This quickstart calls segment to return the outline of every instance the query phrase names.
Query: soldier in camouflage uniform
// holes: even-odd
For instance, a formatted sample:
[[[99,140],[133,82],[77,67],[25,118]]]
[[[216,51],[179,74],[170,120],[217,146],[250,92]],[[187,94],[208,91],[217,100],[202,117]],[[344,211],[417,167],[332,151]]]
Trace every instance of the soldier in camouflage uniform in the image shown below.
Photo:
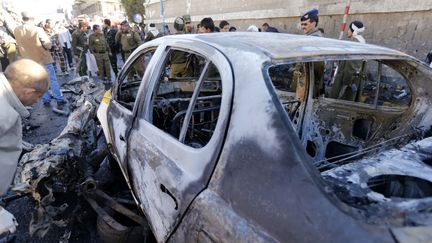
[[[142,41],[140,35],[136,32],[131,29],[128,22],[124,20],[121,24],[121,31],[117,32],[115,39],[116,43],[120,43],[122,48],[122,50],[125,55],[125,61],[129,58],[130,54],[140,45],[142,44]],[[136,71],[138,75],[142,75],[143,73],[143,65],[139,63],[134,64],[135,71]],[[133,72],[130,72],[131,76],[133,76]]]
[[[87,69],[86,58],[85,54],[87,51],[87,38],[86,34],[87,28],[87,24],[84,22],[79,22],[78,27],[78,29],[73,32],[72,37],[72,50],[76,63],[77,69],[77,73],[81,76],[85,76],[87,73]]]
[[[189,77],[193,76],[193,72],[192,67],[191,65],[188,65],[188,55],[186,52],[180,51],[173,51],[170,56],[170,78],[181,77]],[[176,31],[175,35],[176,34],[184,34],[184,29],[185,23],[183,18],[177,17],[174,22],[174,28]]]
[[[189,15],[183,15],[184,25],[184,33],[187,34],[191,34],[195,33],[195,29],[194,28],[191,24],[191,16]]]
[[[111,53],[110,59],[111,65],[116,76],[118,75],[117,59],[118,47],[118,46],[115,40],[115,37],[118,31],[116,27],[112,27],[111,25],[111,21],[109,19],[105,19],[104,22],[105,26],[104,31],[104,35],[107,42],[109,46]]]
[[[93,28],[94,33],[89,36],[89,49],[95,57],[98,68],[98,73],[100,78],[107,81],[111,81],[110,68],[110,61],[109,57],[111,54],[109,46],[105,38],[99,25],[94,25]]]

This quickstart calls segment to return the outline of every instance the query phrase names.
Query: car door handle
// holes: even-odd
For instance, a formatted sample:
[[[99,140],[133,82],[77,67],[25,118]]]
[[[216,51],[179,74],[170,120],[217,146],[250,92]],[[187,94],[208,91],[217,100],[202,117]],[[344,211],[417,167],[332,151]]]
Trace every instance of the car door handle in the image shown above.
[[[125,142],[125,139],[123,135],[119,135],[119,139],[124,142]]]
[[[175,204],[175,210],[179,209],[178,208],[178,204],[177,200],[171,192],[162,184],[160,186],[161,191],[167,194],[174,200]]]

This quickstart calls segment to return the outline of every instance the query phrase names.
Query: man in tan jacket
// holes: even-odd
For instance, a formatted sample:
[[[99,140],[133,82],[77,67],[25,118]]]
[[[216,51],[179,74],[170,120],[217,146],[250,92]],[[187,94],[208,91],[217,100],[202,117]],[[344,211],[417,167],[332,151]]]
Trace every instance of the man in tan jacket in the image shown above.
[[[12,181],[22,149],[22,123],[21,118],[29,116],[29,113],[25,107],[36,103],[41,96],[46,92],[49,87],[49,78],[46,69],[41,65],[29,59],[21,59],[9,65],[6,69],[4,73],[0,73],[0,167],[0,195],[6,193]],[[0,234],[10,231],[12,234],[15,230],[16,224],[15,217],[0,206]]]
[[[53,66],[53,60],[50,51],[52,44],[49,38],[42,28],[35,26],[34,21],[34,16],[27,12],[22,12],[22,19],[24,24],[15,28],[14,33],[19,51],[22,57],[30,59],[44,66],[49,74],[52,94],[60,109],[66,103],[60,91],[55,70]],[[51,96],[47,91],[42,98],[45,105],[50,105],[51,100]]]

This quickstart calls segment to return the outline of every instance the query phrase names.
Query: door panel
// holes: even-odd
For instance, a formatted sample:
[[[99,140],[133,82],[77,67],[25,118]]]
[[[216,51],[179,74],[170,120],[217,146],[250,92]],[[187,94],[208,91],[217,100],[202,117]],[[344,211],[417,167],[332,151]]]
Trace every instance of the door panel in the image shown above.
[[[119,164],[123,174],[128,181],[129,179],[128,165],[127,162],[128,134],[132,128],[134,115],[137,111],[141,101],[140,90],[144,90],[144,87],[149,81],[157,59],[156,47],[152,46],[142,50],[130,58],[123,68],[118,77],[119,77],[113,88],[112,100],[107,109],[107,119],[112,141],[111,151],[116,160]]]
[[[341,156],[343,154],[357,151],[375,144],[382,138],[388,137],[397,123],[402,119],[404,113],[396,110],[380,110],[370,106],[347,101],[328,99],[322,97],[314,100],[313,111],[310,116],[307,124],[304,128],[305,144],[307,152],[318,161],[327,159],[331,162],[333,157]]]
[[[231,68],[227,60],[222,54],[206,45],[195,43],[192,51],[181,43],[175,43],[175,48],[197,54],[203,57],[210,57],[219,73],[217,78],[206,77],[206,82],[201,86],[197,85],[199,78],[194,78],[192,84],[188,78],[181,79],[164,76],[166,65],[158,65],[159,71],[159,76],[153,79],[145,96],[146,102],[144,108],[138,116],[129,138],[130,144],[128,151],[129,164],[134,190],[148,219],[158,241],[166,241],[193,200],[207,185],[223,142],[231,105],[232,87],[233,82]],[[192,90],[205,90],[204,94],[197,95],[196,102],[189,106],[183,102],[195,99],[187,96],[157,99],[151,98],[155,90],[160,91],[159,80],[167,85],[162,88],[175,86],[173,95]],[[195,137],[189,133],[202,124],[212,114],[217,114],[217,122],[211,133],[200,146],[194,146],[198,143],[189,139]],[[186,123],[188,114],[191,116],[190,123],[186,124],[187,132],[183,132],[187,137],[182,143],[179,135],[182,128],[182,123]],[[168,115],[172,110],[178,113],[174,116],[170,116],[169,124],[153,124],[154,121],[164,121],[163,115]],[[206,96],[222,85],[207,86],[215,82],[222,83],[223,90],[220,95]],[[211,99],[219,99],[218,113],[214,113],[214,107],[209,106]],[[164,89],[164,92],[156,92],[157,96],[164,97],[168,89]],[[169,108],[165,109],[166,104],[172,102],[179,102]],[[209,73],[216,73],[214,69],[208,68]],[[159,113],[159,117],[153,117],[154,111]],[[206,132],[207,127],[201,129],[200,132]],[[170,50],[166,50],[167,61]],[[179,121],[178,127],[173,121]],[[193,62],[192,58],[188,57],[188,61]]]
[[[113,141],[112,148],[113,155],[117,161],[118,161],[124,175],[128,178],[126,154],[127,150],[126,137],[126,133],[129,127],[131,126],[133,118],[132,113],[129,109],[125,108],[116,101],[112,101],[109,108],[108,117],[108,124],[110,128],[112,141]]]

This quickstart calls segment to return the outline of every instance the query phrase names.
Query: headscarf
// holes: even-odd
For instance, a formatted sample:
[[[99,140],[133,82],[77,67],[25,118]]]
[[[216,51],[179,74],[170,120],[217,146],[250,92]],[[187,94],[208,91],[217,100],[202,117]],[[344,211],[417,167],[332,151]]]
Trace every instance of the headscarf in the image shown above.
[[[361,43],[366,43],[365,39],[364,38],[361,34],[363,31],[364,33],[365,28],[362,22],[358,21],[353,21],[349,26],[353,34],[353,38],[354,38]]]

